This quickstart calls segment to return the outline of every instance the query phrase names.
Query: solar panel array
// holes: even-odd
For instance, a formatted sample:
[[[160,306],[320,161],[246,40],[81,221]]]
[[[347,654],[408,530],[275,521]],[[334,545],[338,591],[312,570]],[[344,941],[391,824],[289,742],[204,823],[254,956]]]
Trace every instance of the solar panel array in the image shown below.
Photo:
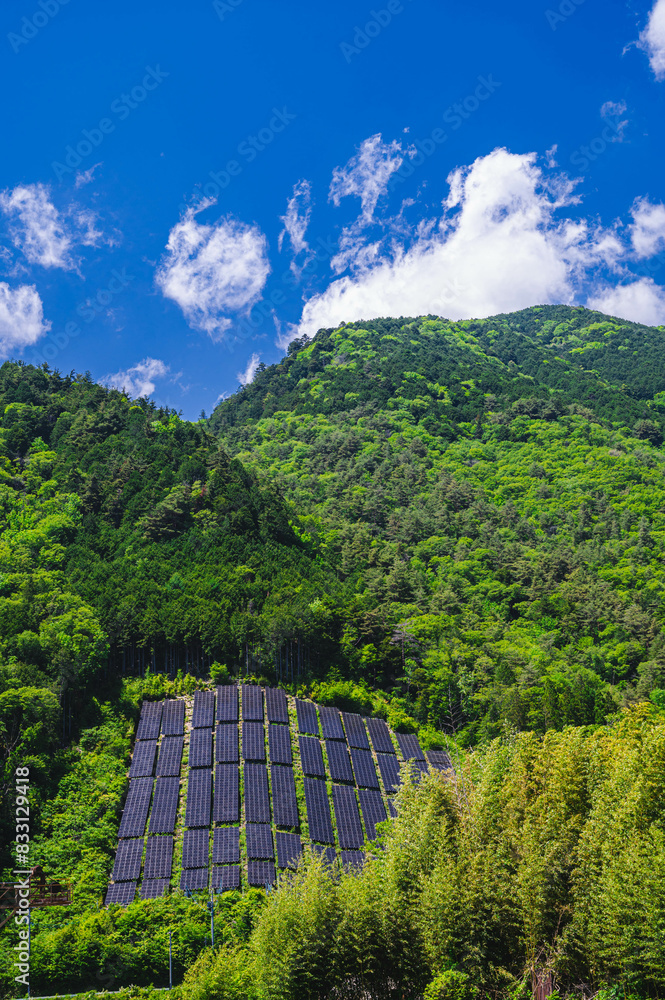
[[[195,692],[189,735],[185,733],[185,702],[177,699],[143,703],[130,770],[128,793],[119,830],[119,844],[105,901],[128,906],[138,892],[143,900],[159,897],[170,890],[184,745],[188,746],[180,886],[185,892],[232,890],[247,884],[258,886],[274,883],[276,870],[295,869],[303,849],[302,833],[307,833],[313,849],[332,865],[337,854],[348,870],[356,870],[366,862],[362,847],[377,837],[377,825],[396,813],[392,797],[401,782],[400,767],[406,762],[417,780],[430,769],[447,772],[452,767],[448,753],[436,750],[424,753],[415,734],[392,734],[384,720],[367,718],[302,699],[293,699],[306,814],[299,815],[289,703],[284,690],[232,684]],[[264,720],[268,719],[268,754]],[[241,801],[240,761],[244,788]],[[245,829],[241,851],[241,823]]]

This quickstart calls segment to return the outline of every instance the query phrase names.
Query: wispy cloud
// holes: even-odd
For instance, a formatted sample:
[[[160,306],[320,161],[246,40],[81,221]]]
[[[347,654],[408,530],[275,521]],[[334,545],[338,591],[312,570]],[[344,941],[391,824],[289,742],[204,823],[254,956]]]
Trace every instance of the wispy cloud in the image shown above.
[[[623,101],[616,102],[612,101],[607,101],[602,106],[600,110],[601,117],[610,122],[616,135],[609,141],[616,142],[622,142],[625,130],[629,124],[629,120],[621,117],[627,110],[627,104]]]
[[[0,192],[0,209],[9,219],[9,232],[13,243],[31,265],[77,271],[78,263],[74,252],[77,245],[93,246],[99,243],[102,234],[95,228],[94,214],[77,206],[71,206],[65,214],[61,213],[52,202],[50,186],[39,184],[19,185],[11,191]]]
[[[93,180],[96,170],[102,166],[102,162],[98,162],[87,170],[76,174],[75,183],[75,187],[78,189],[88,184]]]
[[[278,250],[282,252],[284,237],[288,236],[293,254],[296,256],[309,249],[305,236],[311,217],[311,186],[308,180],[301,180],[294,187],[292,197],[288,200],[286,214],[280,218],[284,227],[278,237]]]
[[[248,225],[230,216],[211,224],[198,223],[195,216],[215,202],[205,201],[195,208],[190,208],[170,232],[165,254],[156,272],[156,283],[164,295],[177,303],[191,327],[206,332],[215,341],[219,341],[232,325],[231,315],[249,310],[260,298],[270,270],[267,255],[267,239],[256,225]]]
[[[342,167],[335,168],[328,196],[338,208],[342,198],[349,196],[358,196],[361,201],[362,222],[367,225],[373,221],[376,207],[380,197],[386,193],[390,177],[400,168],[406,154],[400,143],[395,140],[387,144],[383,142],[381,134],[376,134],[363,142],[354,156]]]
[[[651,67],[657,80],[665,80],[665,0],[657,0],[650,13],[647,25],[639,38],[638,44],[648,55]]]
[[[48,332],[52,324],[44,319],[42,301],[35,287],[30,285],[22,285],[12,289],[6,282],[0,282],[0,356],[7,357],[15,353],[20,353],[24,348],[33,344]]]
[[[171,369],[161,360],[148,357],[142,361],[124,371],[120,371],[114,374],[105,376],[100,380],[108,386],[126,392],[131,398],[138,398],[152,394],[156,386],[156,380],[166,377]]]
[[[253,353],[250,358],[244,372],[237,373],[237,377],[241,385],[248,385],[253,381],[260,362],[260,355],[256,353]]]

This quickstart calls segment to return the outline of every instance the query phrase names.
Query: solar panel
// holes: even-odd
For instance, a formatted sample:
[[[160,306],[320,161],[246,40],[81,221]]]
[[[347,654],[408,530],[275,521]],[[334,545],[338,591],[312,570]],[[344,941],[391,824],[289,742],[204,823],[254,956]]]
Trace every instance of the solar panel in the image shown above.
[[[324,846],[320,844],[312,843],[311,847],[314,852],[322,858],[325,864],[332,866],[336,859],[336,853],[333,847]]]
[[[265,688],[266,710],[268,721],[274,723],[289,723],[288,704],[284,690],[280,688]]]
[[[295,700],[299,732],[319,736],[319,727],[316,706],[313,702],[297,699]]]
[[[215,709],[215,693],[209,690],[197,690],[194,694],[194,700],[192,720],[191,724],[192,728],[212,728],[214,723]]]
[[[153,779],[149,777],[130,779],[128,792],[118,833],[118,839],[140,837],[144,835],[153,786]]]
[[[236,685],[230,685],[218,686],[216,690],[217,696],[217,701],[216,720],[219,722],[238,722],[238,690]]]
[[[375,718],[365,719],[372,743],[375,752],[391,753],[395,753],[395,749],[391,737],[389,728],[384,720]]]
[[[296,834],[277,831],[276,836],[277,864],[279,869],[295,868],[299,859],[302,854],[302,845],[300,837]]]
[[[354,789],[347,785],[333,785],[332,791],[333,795],[333,801],[339,844],[342,849],[353,849],[361,847],[365,841],[361,823]]]
[[[250,886],[257,887],[264,887],[268,885],[272,886],[275,881],[275,867],[273,861],[248,861],[248,882]]]
[[[179,777],[161,777],[156,779],[154,800],[150,819],[149,832],[153,834],[169,834],[174,832],[180,788]]]
[[[341,851],[341,861],[344,868],[351,873],[357,873],[364,867],[365,859],[363,852],[354,850]]]
[[[319,779],[304,778],[304,785],[309,834],[311,840],[330,844],[334,844],[334,839],[328,799],[326,783]]]
[[[274,818],[276,825],[297,828],[299,824],[298,810],[293,768],[285,766],[276,765],[271,767],[272,802]]]
[[[271,764],[286,764],[290,765],[292,762],[292,755],[291,736],[289,726],[275,725],[268,726],[269,755]]]
[[[212,776],[209,770],[192,770],[189,774],[187,789],[187,794],[185,818],[185,827],[206,827],[210,825],[211,808]]]
[[[166,700],[164,706],[162,720],[162,734],[165,736],[179,736],[184,734],[185,702],[181,700]]]
[[[189,754],[188,761],[190,768],[210,768],[212,765],[212,729],[199,728],[201,729],[192,729],[190,736]]]
[[[237,763],[239,758],[238,739],[238,730],[237,723],[226,723],[217,725],[216,731],[215,752],[215,759],[216,763]]]
[[[435,770],[444,771],[452,770],[452,765],[450,757],[447,752],[435,751],[427,751],[427,758],[430,764]]]
[[[173,838],[169,836],[153,836],[147,838],[145,863],[144,868],[144,878],[149,880],[155,878],[170,878],[172,868]]]
[[[343,719],[346,732],[347,741],[350,746],[369,749],[369,743],[363,721],[359,714],[347,713],[343,713]]]
[[[182,871],[180,882],[180,886],[181,890],[198,891],[207,890],[208,886],[208,868],[201,868],[197,869],[186,869]]]
[[[266,823],[270,822],[270,806],[266,765],[261,764],[248,763],[244,764],[244,782],[245,822]]]
[[[350,751],[357,785],[362,787],[379,788],[379,784],[373,759],[370,751],[361,749],[352,746]]]
[[[251,722],[243,722],[242,727],[242,755],[244,760],[265,761],[265,730],[262,722],[253,721]]]
[[[214,822],[231,823],[238,822],[240,817],[239,792],[239,773],[237,764],[222,764],[217,765],[215,771],[215,790],[214,795],[213,818]]]
[[[240,829],[236,826],[230,826],[228,827],[218,827],[214,829],[213,838],[212,860],[213,864],[222,864],[239,863],[240,859],[240,850],[239,841]]]
[[[209,854],[209,829],[188,829],[184,831],[183,839],[182,868],[199,868],[208,866]]]
[[[140,888],[140,899],[149,899],[158,898],[164,895],[168,890],[170,882],[170,878],[160,878],[148,880],[144,879]]]
[[[137,883],[133,881],[121,882],[110,885],[108,887],[105,899],[105,905],[117,904],[125,906],[130,904],[134,899]]]
[[[160,746],[156,772],[157,776],[180,776],[182,756],[184,744],[184,737],[180,736],[162,738]]]
[[[218,892],[223,892],[236,890],[240,890],[241,886],[240,871],[239,865],[227,865],[223,866],[213,866],[211,887]]]
[[[112,881],[117,882],[135,880],[139,878],[141,870],[141,864],[144,844],[143,839],[132,839],[119,841],[114,866],[110,877]]]
[[[397,810],[394,802],[392,798],[388,796],[387,804],[388,802],[388,811],[391,818],[397,818]]]
[[[380,791],[373,789],[359,789],[359,796],[362,814],[363,819],[368,840],[375,840],[377,835],[376,830],[376,824],[382,822],[386,821],[387,817],[385,808]]]
[[[324,739],[342,740],[346,740],[345,732],[343,728],[339,710],[333,707],[319,705],[318,709],[321,722],[321,726]]]
[[[326,750],[330,775],[333,781],[349,782],[353,782],[354,778],[348,751],[346,743],[332,740],[326,740]]]
[[[321,747],[319,740],[313,737],[305,736],[300,736],[299,739],[301,762],[303,773],[309,776],[318,777],[325,777],[325,771]]]
[[[242,684],[242,718],[246,721],[263,721],[263,693],[260,687],[253,685]]]
[[[160,731],[162,712],[162,702],[144,702],[142,706],[139,722],[136,735],[136,740],[158,739]]]
[[[394,754],[377,754],[377,759],[382,780],[386,792],[395,792],[401,783],[399,762]]]
[[[408,766],[412,774],[415,784],[418,784],[423,776],[428,773],[428,763],[424,760],[412,759],[408,761]]]
[[[425,761],[424,754],[420,746],[417,736],[410,734],[404,734],[396,733],[397,741],[401,752],[405,760],[413,759]]]
[[[129,774],[130,778],[144,777],[153,775],[154,766],[157,744],[156,740],[148,740],[135,743]]]
[[[245,828],[247,857],[253,859],[269,860],[274,858],[274,854],[271,825],[267,823],[263,824],[258,824],[248,823]]]

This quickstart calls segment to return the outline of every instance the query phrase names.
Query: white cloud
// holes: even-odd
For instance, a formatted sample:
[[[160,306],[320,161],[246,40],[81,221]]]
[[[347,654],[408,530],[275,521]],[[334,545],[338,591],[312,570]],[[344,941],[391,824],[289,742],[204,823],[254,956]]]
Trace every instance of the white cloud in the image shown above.
[[[285,228],[279,233],[278,248],[282,252],[284,237],[288,235],[293,253],[296,256],[310,248],[305,238],[305,234],[311,218],[311,184],[306,180],[301,180],[294,186],[293,195],[288,201],[286,215],[280,218]]]
[[[665,0],[657,0],[651,11],[647,25],[640,36],[638,45],[648,54],[651,67],[657,80],[665,80]]]
[[[163,361],[148,357],[129,369],[105,376],[101,381],[108,386],[126,392],[132,399],[150,395],[154,392],[156,383],[154,380],[165,377],[171,369]]]
[[[90,167],[87,171],[77,172],[75,180],[75,186],[77,189],[91,182],[97,169],[103,165],[99,162]]]
[[[44,320],[42,302],[35,286],[22,285],[12,290],[6,282],[0,282],[0,356],[6,357],[15,352],[19,352],[26,347],[33,344],[49,331],[51,322]]]
[[[455,170],[449,177],[450,192],[441,219],[422,221],[409,247],[394,240],[389,250],[378,253],[375,243],[367,246],[368,256],[353,275],[340,278],[305,304],[298,333],[312,336],[318,329],[349,321],[395,315],[442,314],[456,319],[490,315],[522,308],[538,303],[574,301],[579,284],[595,268],[616,267],[625,250],[613,229],[600,230],[583,220],[558,219],[558,211],[580,202],[574,192],[576,183],[563,175],[545,176],[534,154],[514,154],[498,148],[469,167]]]
[[[625,114],[627,110],[627,106],[625,101],[613,102],[615,101],[607,101],[602,106],[600,110],[601,117],[609,122],[616,135],[608,141],[615,142],[623,142],[624,133],[629,123],[628,119],[621,119],[621,116]]]
[[[405,152],[400,143],[395,140],[388,144],[383,143],[381,134],[377,134],[363,141],[358,151],[347,163],[344,167],[335,167],[329,193],[329,197],[338,208],[342,198],[351,195],[359,197],[361,201],[361,222],[366,225],[374,221],[374,214],[379,198],[386,193],[390,178],[400,167],[404,161]]]
[[[665,325],[665,288],[655,284],[652,278],[643,278],[632,282],[602,289],[588,300],[587,304],[589,308],[598,310],[606,314],[651,326]]]
[[[654,256],[665,244],[665,205],[661,203],[656,204],[652,203],[646,198],[636,199],[631,212],[633,219],[633,224],[629,227],[633,246],[638,258],[648,258]]]
[[[253,380],[260,362],[260,355],[256,353],[253,353],[244,372],[237,373],[237,377],[242,386],[250,384]]]
[[[180,306],[190,326],[206,332],[216,342],[233,325],[229,314],[248,311],[260,298],[270,270],[267,255],[267,240],[257,226],[245,224],[231,217],[209,225],[198,223],[194,216],[215,202],[207,200],[195,208],[190,208],[170,232],[166,252],[156,272],[156,282],[162,293]]]
[[[73,254],[75,245],[97,245],[101,235],[95,228],[93,214],[73,205],[66,215],[61,214],[50,199],[50,188],[40,183],[31,185],[19,185],[11,191],[0,192],[0,210],[10,218],[10,235],[14,244],[24,255],[30,264],[37,264],[47,268],[54,267],[66,270],[77,270],[77,262]]]

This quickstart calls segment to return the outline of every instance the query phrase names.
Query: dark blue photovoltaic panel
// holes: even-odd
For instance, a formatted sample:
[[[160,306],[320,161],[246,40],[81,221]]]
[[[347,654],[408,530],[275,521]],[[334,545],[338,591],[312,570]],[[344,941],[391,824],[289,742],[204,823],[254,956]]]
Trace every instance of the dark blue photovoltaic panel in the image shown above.
[[[324,846],[316,843],[311,843],[312,850],[321,857],[322,857],[326,865],[333,865],[336,859],[336,853],[333,847]]]
[[[217,703],[216,720],[219,722],[238,722],[238,690],[236,685],[230,685],[218,686],[216,690],[217,696]]]
[[[194,694],[194,700],[192,720],[192,728],[208,728],[212,729],[214,723],[215,709],[215,697],[214,692],[207,690],[197,690]]]
[[[414,759],[424,761],[425,759],[424,754],[420,746],[417,736],[413,734],[403,734],[397,733],[396,736],[400,750],[405,760]]]
[[[272,723],[284,723],[288,724],[289,720],[287,699],[284,690],[280,688],[265,688],[266,710],[268,721]]]
[[[144,702],[142,706],[141,713],[136,736],[136,740],[156,739],[159,737],[161,724],[162,710],[163,707],[162,702]]]
[[[388,807],[388,811],[391,818],[397,818],[397,810],[394,802],[392,798],[388,797],[387,801]]]
[[[212,729],[199,728],[201,729],[192,729],[190,736],[190,740],[188,762],[190,768],[211,768],[212,764]]]
[[[349,850],[341,852],[341,862],[344,868],[345,868],[352,873],[360,871],[363,867],[365,862],[365,857],[362,851]]]
[[[266,765],[246,763],[244,767],[245,822],[251,823],[270,823],[270,804],[268,788],[267,772]]]
[[[295,868],[302,853],[302,845],[300,837],[296,834],[286,833],[279,830],[276,834],[277,865],[279,869]]]
[[[343,713],[343,719],[346,732],[347,741],[349,746],[369,749],[369,744],[364,724],[362,719],[359,715],[351,713]]]
[[[144,868],[144,878],[148,880],[156,878],[170,878],[172,868],[173,838],[169,836],[148,836],[146,844],[146,852]]]
[[[316,705],[312,702],[297,699],[295,700],[299,732],[313,735],[318,737],[319,731],[318,719]]]
[[[142,839],[121,840],[118,845],[114,866],[110,879],[115,882],[137,880],[140,875],[144,843]]]
[[[340,846],[343,850],[350,849],[356,849],[362,846],[364,842],[364,838],[354,789],[347,785],[333,785],[332,792],[337,831]]]
[[[275,881],[275,867],[273,861],[248,861],[248,882],[250,886],[257,887],[264,887],[267,885],[273,885]]]
[[[385,721],[381,719],[371,718],[365,720],[371,739],[374,751],[378,753],[395,753],[395,749],[390,736],[390,731]]]
[[[240,869],[238,864],[230,864],[232,865],[213,866],[211,885],[214,891],[223,893],[227,891],[240,890],[241,886]]]
[[[207,890],[208,886],[208,868],[201,868],[197,869],[186,869],[182,871],[180,883],[181,890],[198,891]]]
[[[131,764],[129,771],[129,778],[135,778],[152,776],[153,774],[157,743],[157,740],[146,740],[135,743]]]
[[[131,779],[118,833],[119,839],[126,838],[142,837],[144,833],[153,789],[153,779],[149,777]]]
[[[179,776],[180,774],[184,742],[184,736],[164,737],[160,745],[156,771],[157,776]]]
[[[289,726],[275,725],[268,726],[269,748],[270,762],[273,764],[292,764],[292,755],[291,736]]]
[[[267,823],[263,824],[256,824],[250,823],[245,826],[247,857],[251,859],[266,860],[273,860],[274,854],[271,825]]]
[[[183,839],[182,868],[199,868],[208,866],[209,854],[209,829],[188,829],[184,831]]]
[[[206,770],[192,770],[189,774],[185,818],[185,827],[206,827],[210,826],[212,789],[212,774]]]
[[[452,765],[450,757],[447,752],[437,751],[427,751],[427,758],[431,767],[440,771],[445,771],[452,770]]]
[[[237,723],[224,723],[218,725],[216,729],[215,756],[216,763],[237,763],[239,759],[238,738],[238,728]]]
[[[265,730],[262,722],[253,721],[242,723],[242,755],[244,760],[265,761]]]
[[[361,787],[379,788],[379,784],[373,759],[370,751],[354,747],[351,747],[351,755],[353,767],[357,785]]]
[[[159,879],[143,880],[139,894],[141,899],[149,899],[158,898],[164,895],[168,890],[170,882],[170,878],[157,878]]]
[[[156,779],[154,800],[150,819],[149,832],[153,834],[170,834],[174,832],[179,796],[179,779],[175,777],[161,777]]]
[[[321,726],[324,739],[342,740],[346,740],[346,738],[338,708],[318,705],[318,710],[321,721]]]
[[[127,906],[134,900],[137,885],[135,881],[128,881],[126,882],[119,882],[112,885],[109,885],[105,899],[105,905],[117,904]]]
[[[334,845],[334,838],[329,806],[326,782],[319,779],[304,778],[304,785],[309,833],[311,840]]]
[[[359,796],[363,820],[368,840],[375,840],[377,835],[376,830],[376,824],[382,822],[386,821],[387,817],[385,808],[380,791],[373,789],[359,789]]]
[[[346,742],[326,740],[326,750],[330,775],[333,781],[348,782],[353,782],[354,778]]]
[[[377,754],[377,759],[381,776],[385,790],[388,792],[396,791],[401,782],[399,762],[394,754]]]
[[[303,736],[299,736],[299,741],[302,771],[305,775],[315,777],[325,777],[325,771],[321,747],[319,740],[315,737]]]
[[[299,822],[297,802],[293,768],[274,764],[271,768],[272,797],[274,818],[276,826],[285,826],[291,828],[298,828]]]
[[[215,785],[213,815],[213,821],[223,823],[237,823],[240,817],[239,794],[239,772],[237,764],[222,764],[217,765],[215,771]]]
[[[240,829],[236,826],[231,826],[227,827],[218,827],[214,829],[213,838],[212,863],[218,865],[240,863],[240,850],[239,841]]]
[[[185,703],[181,700],[168,700],[164,702],[161,731],[164,736],[180,736],[184,734]]]
[[[263,721],[264,716],[263,711],[263,691],[259,686],[242,684],[242,717],[244,721]]]

